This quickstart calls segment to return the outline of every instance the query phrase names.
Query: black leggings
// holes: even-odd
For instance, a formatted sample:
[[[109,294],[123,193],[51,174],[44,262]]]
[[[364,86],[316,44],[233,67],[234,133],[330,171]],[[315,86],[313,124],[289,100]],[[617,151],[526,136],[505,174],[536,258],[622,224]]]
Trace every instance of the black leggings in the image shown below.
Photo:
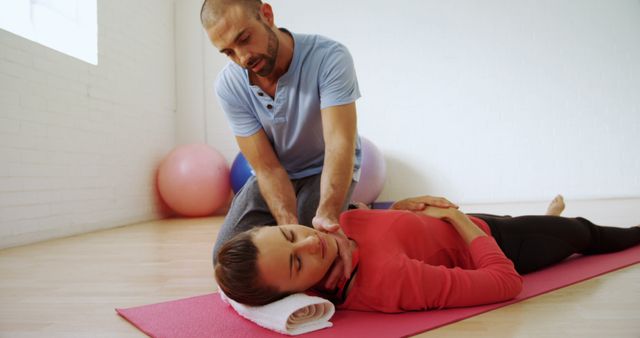
[[[624,228],[598,226],[583,218],[568,218],[557,216],[522,216],[516,217],[481,214],[469,214],[487,222],[496,241],[504,253],[514,264],[517,271],[522,274],[542,269],[561,261],[574,254],[588,255],[615,252],[640,244],[640,227]]]

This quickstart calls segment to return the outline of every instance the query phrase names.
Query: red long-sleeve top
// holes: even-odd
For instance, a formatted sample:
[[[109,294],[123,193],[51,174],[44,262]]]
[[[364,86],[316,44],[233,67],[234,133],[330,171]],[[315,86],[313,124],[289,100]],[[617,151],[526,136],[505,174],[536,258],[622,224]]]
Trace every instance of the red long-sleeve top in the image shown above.
[[[352,210],[341,214],[340,223],[347,236],[355,240],[358,245],[357,275],[345,300],[338,308],[392,313],[405,311],[470,306],[505,301],[518,295],[522,288],[522,278],[515,270],[513,264],[502,252],[492,236],[480,236],[467,245],[451,224],[429,216],[406,211],[372,210]],[[490,235],[490,230],[485,222],[477,218],[468,217],[486,233]]]

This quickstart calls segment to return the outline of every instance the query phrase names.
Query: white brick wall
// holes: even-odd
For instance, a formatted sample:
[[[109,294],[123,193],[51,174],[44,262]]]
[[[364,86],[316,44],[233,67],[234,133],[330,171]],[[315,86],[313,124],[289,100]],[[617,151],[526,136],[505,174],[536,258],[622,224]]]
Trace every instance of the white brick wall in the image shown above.
[[[99,45],[99,66],[93,66],[7,32],[0,29],[0,248],[162,217],[154,185],[155,171],[160,160],[175,144],[175,100],[174,0],[119,1],[98,1]]]

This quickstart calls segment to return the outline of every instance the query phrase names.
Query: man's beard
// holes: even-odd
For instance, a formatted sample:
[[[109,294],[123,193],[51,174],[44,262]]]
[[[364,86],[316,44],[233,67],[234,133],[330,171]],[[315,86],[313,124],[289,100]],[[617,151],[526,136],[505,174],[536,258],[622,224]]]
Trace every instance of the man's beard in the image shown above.
[[[279,47],[279,41],[276,35],[266,24],[262,23],[265,29],[268,34],[268,39],[267,54],[261,54],[259,57],[265,60],[265,65],[257,72],[255,74],[262,77],[265,77],[269,75],[273,72],[275,68],[277,55]]]

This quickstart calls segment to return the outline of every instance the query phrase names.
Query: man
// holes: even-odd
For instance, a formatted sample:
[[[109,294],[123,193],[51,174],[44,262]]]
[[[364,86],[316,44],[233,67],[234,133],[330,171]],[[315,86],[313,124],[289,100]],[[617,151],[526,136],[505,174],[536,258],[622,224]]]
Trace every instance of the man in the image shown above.
[[[202,24],[214,46],[233,61],[222,70],[216,81],[216,93],[230,123],[241,151],[255,172],[256,176],[249,179],[235,197],[217,239],[214,249],[214,256],[221,244],[236,234],[256,225],[291,224],[303,224],[330,233],[338,244],[340,256],[324,283],[325,288],[332,289],[351,274],[351,247],[338,223],[339,215],[345,208],[360,174],[361,154],[357,127],[355,102],[360,96],[353,61],[346,47],[322,36],[297,34],[276,27],[271,6],[258,0],[205,0],[201,12]]]
[[[235,197],[217,239],[214,254],[222,243],[237,233],[255,225],[288,224],[302,224],[333,233],[340,247],[342,262],[334,267],[326,285],[330,289],[342,278],[351,274],[351,249],[338,224],[339,213],[344,210],[360,171],[360,142],[357,135],[355,101],[360,95],[352,59],[345,47],[324,37],[295,34],[276,27],[271,6],[258,0],[207,0],[203,5],[201,17],[203,25],[213,45],[233,61],[222,70],[216,82],[216,92],[230,123],[241,151],[254,170],[257,177],[249,179]]]

